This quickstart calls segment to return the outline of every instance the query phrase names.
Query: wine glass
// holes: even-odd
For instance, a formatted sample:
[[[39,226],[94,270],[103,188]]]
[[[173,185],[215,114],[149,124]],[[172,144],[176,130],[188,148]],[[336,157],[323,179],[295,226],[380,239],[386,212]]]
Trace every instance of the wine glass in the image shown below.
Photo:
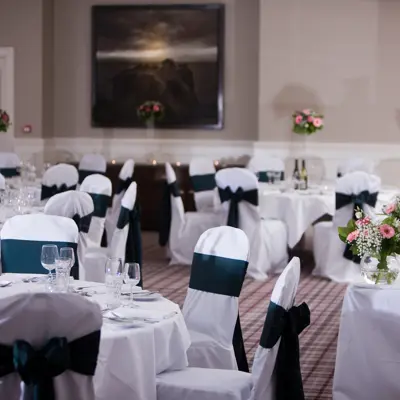
[[[55,269],[56,267],[56,260],[57,260],[59,256],[58,251],[58,247],[55,245],[44,245],[42,246],[41,255],[41,263],[43,267],[49,271],[48,276],[49,280],[51,277],[51,271]]]
[[[123,281],[123,273],[122,258],[113,258],[111,257],[107,259],[105,269],[105,282],[107,293],[107,308],[113,308],[119,305],[120,297]]]
[[[71,247],[64,247],[60,249],[60,258],[66,258],[70,260],[70,264],[69,269],[71,270],[75,263],[75,258],[74,249]]]
[[[130,301],[132,307],[133,301],[133,287],[137,285],[140,281],[141,277],[140,265],[137,263],[127,263],[125,264],[124,275],[124,280],[125,282],[130,284]]]

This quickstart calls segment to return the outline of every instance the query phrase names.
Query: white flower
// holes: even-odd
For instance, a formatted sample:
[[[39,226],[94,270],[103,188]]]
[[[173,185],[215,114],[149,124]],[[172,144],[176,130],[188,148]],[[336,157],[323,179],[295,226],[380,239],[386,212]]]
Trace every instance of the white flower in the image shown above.
[[[308,129],[309,125],[307,123],[304,125],[306,129],[307,127]]]
[[[361,219],[362,217],[362,212],[359,211],[355,213],[355,215],[357,219]]]

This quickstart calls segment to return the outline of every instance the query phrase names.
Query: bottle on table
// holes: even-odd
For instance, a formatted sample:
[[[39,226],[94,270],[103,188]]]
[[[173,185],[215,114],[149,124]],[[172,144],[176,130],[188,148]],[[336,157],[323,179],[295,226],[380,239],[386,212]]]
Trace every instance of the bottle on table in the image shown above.
[[[300,182],[301,178],[300,173],[298,159],[295,159],[295,165],[292,178],[293,178],[293,185],[295,190],[298,190],[300,187]]]
[[[301,186],[300,188],[304,190],[308,189],[308,172],[306,168],[306,163],[304,159],[302,161],[302,166],[300,174],[300,180],[301,178],[300,186]]]

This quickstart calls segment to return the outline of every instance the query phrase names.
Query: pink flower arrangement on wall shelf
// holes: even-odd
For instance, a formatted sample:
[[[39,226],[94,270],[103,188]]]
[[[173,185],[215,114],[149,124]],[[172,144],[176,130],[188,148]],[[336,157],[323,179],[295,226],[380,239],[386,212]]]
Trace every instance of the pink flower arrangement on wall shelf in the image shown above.
[[[310,109],[305,109],[303,110],[294,112],[293,116],[293,132],[299,134],[306,135],[310,135],[314,133],[319,130],[322,130],[324,126],[323,115],[319,114],[314,111]]]

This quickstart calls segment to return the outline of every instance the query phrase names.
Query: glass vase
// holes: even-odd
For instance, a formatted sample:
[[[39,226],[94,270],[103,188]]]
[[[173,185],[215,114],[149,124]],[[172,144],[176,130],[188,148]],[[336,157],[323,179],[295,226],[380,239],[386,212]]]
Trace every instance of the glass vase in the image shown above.
[[[400,266],[399,259],[393,256],[388,256],[386,260],[387,260],[387,267],[383,268],[378,268],[379,261],[377,258],[369,256],[364,256],[361,262],[361,274],[366,282],[373,285],[389,285],[393,284],[396,280],[399,274],[400,270]]]

